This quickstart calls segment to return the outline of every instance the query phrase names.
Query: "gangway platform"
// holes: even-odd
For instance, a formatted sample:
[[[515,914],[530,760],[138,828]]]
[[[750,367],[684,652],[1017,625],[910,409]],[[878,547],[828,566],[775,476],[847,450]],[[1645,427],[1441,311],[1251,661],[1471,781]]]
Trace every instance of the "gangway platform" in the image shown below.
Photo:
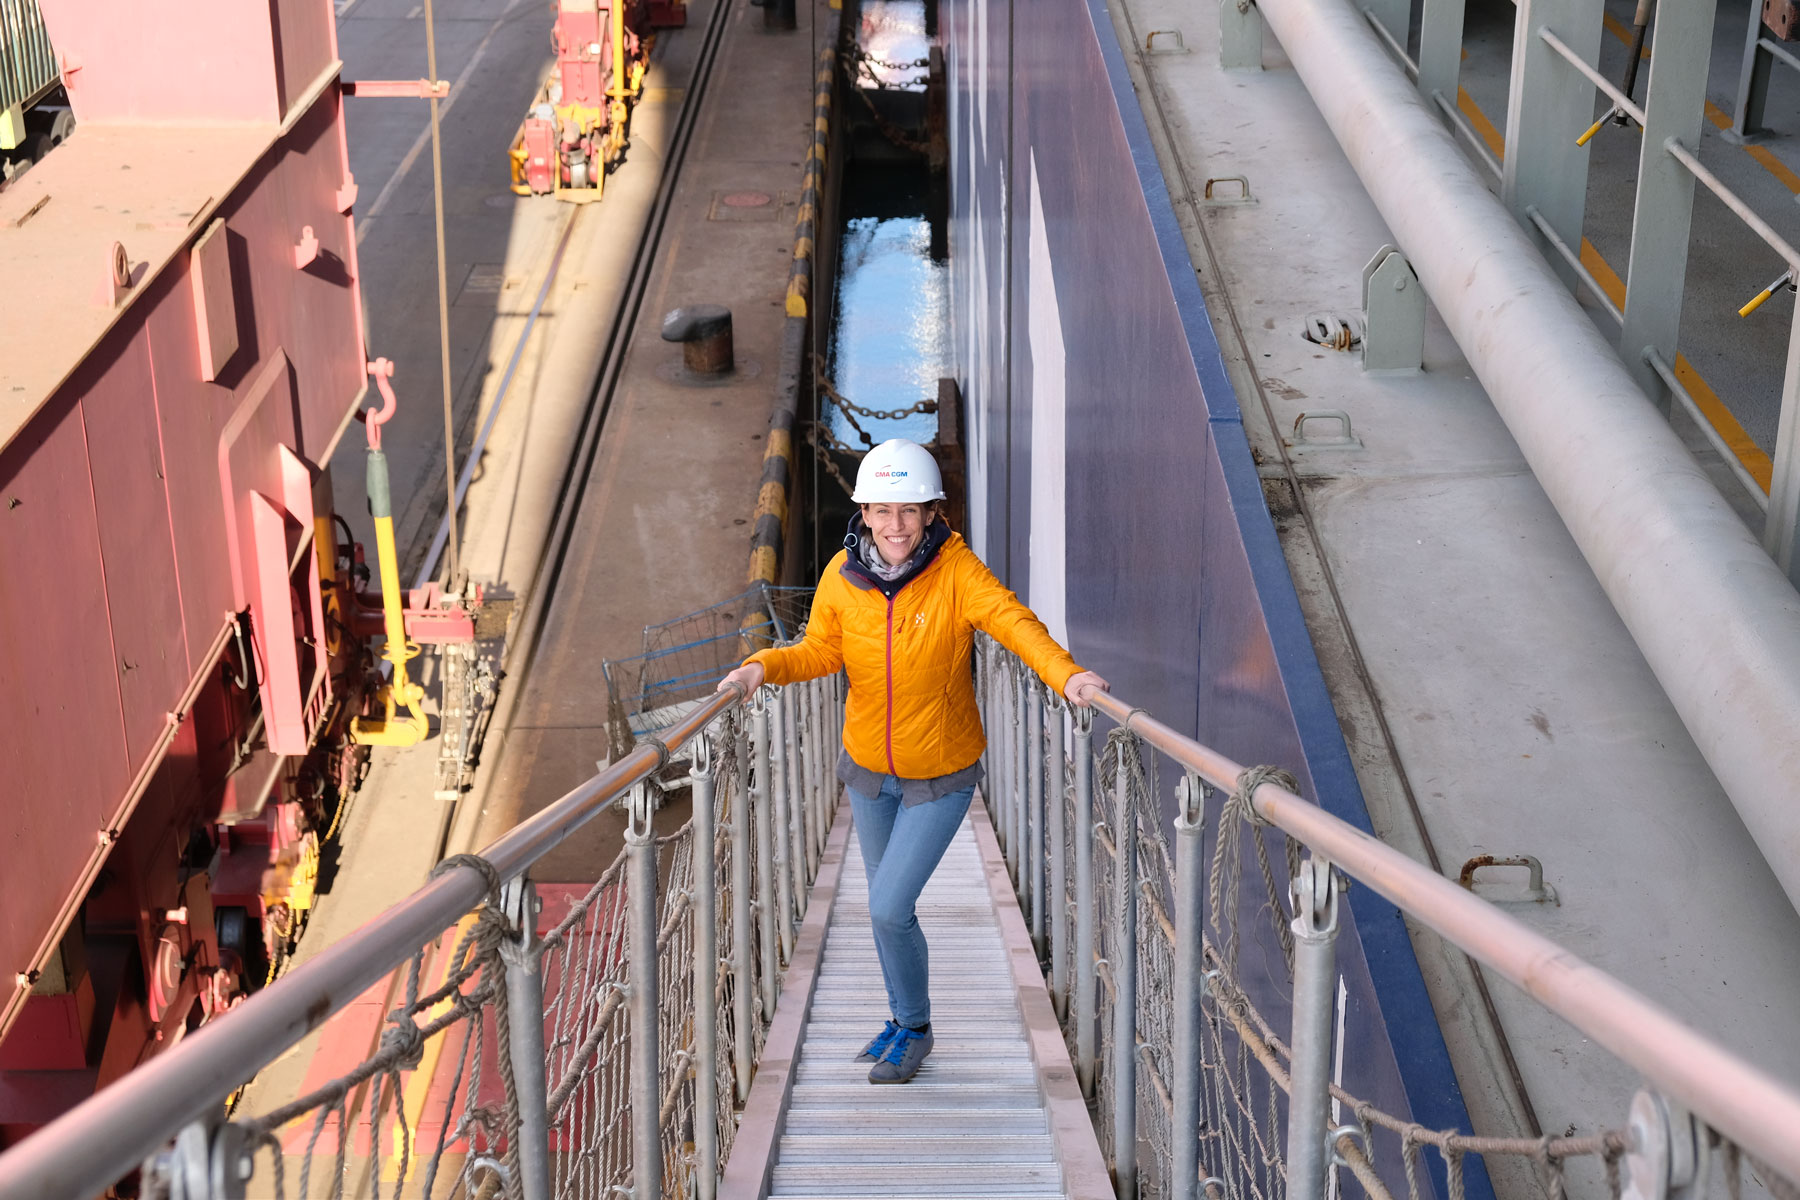
[[[1111,1197],[1112,1185],[986,810],[978,798],[916,907],[930,945],[933,1051],[909,1084],[873,1087],[857,1054],[887,1016],[887,1003],[872,937],[864,859],[844,804],[834,827],[759,1072],[720,1189],[721,1198],[929,1197],[933,1200],[1016,1196]]]

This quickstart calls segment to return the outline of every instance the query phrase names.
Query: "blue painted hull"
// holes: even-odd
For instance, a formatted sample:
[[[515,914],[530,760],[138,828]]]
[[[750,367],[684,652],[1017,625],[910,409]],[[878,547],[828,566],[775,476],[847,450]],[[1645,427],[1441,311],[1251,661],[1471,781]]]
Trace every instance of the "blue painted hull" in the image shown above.
[[[1277,537],[1201,290],[1110,20],[1100,0],[946,0],[943,22],[951,85],[951,299],[957,371],[967,401],[971,542],[1066,641],[1081,662],[1109,677],[1118,693],[1242,761],[1292,769],[1305,794],[1342,819],[1370,831],[1368,815]],[[1432,1129],[1469,1129],[1469,1118],[1403,922],[1393,905],[1364,888],[1350,890],[1339,952],[1345,999],[1343,1084],[1349,1091]],[[1265,911],[1245,901],[1242,983],[1284,1038],[1288,985]],[[1394,1151],[1376,1164],[1396,1193],[1405,1188],[1404,1167]],[[1467,1170],[1470,1200],[1493,1195],[1478,1162]],[[1278,837],[1267,848],[1282,862]]]

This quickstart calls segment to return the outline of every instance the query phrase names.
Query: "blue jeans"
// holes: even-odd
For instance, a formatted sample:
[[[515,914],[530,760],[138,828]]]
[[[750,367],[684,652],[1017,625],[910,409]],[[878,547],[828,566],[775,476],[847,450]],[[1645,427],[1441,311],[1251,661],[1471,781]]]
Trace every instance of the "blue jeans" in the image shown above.
[[[901,805],[901,783],[889,775],[876,797],[866,797],[846,786],[868,875],[870,912],[875,944],[894,1022],[917,1029],[930,1022],[928,945],[916,918],[915,903],[966,816],[973,794],[973,786],[909,808]]]

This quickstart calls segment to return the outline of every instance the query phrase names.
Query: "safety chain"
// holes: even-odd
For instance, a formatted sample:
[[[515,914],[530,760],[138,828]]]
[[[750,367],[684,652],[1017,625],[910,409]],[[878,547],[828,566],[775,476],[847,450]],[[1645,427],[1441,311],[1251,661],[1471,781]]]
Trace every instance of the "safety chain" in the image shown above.
[[[886,60],[872,54],[860,46],[852,46],[841,55],[846,66],[861,70],[867,65],[893,71],[924,69],[929,68],[930,62],[929,57],[903,62]]]
[[[872,446],[873,442],[870,436],[854,418],[858,415],[874,420],[898,420],[910,415],[921,414],[931,415],[937,413],[938,405],[935,399],[922,400],[909,407],[893,409],[874,409],[853,403],[837,389],[826,373],[826,365],[823,355],[814,353],[817,384],[829,400],[841,410],[862,435],[865,442]]]
[[[810,423],[806,432],[806,440],[814,449],[816,456],[827,472],[840,486],[847,497],[853,497],[854,489],[827,450],[825,443],[830,442],[833,449],[852,454],[857,452],[831,438],[818,423]]]
[[[852,90],[865,107],[878,131],[893,144],[912,153],[925,154],[929,151],[929,143],[913,138],[887,118],[878,110],[867,90],[859,87],[853,87]]]

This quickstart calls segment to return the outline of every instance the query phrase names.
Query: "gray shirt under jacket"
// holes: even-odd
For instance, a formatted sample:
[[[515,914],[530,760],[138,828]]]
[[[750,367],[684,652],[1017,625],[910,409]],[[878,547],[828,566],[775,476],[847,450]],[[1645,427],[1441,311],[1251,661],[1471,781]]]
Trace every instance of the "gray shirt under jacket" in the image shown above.
[[[952,773],[928,779],[900,779],[903,807],[910,807],[929,802],[980,783],[984,774],[981,761]],[[887,776],[867,769],[853,761],[845,750],[840,752],[835,774],[839,780],[866,797],[873,798],[879,793]]]

